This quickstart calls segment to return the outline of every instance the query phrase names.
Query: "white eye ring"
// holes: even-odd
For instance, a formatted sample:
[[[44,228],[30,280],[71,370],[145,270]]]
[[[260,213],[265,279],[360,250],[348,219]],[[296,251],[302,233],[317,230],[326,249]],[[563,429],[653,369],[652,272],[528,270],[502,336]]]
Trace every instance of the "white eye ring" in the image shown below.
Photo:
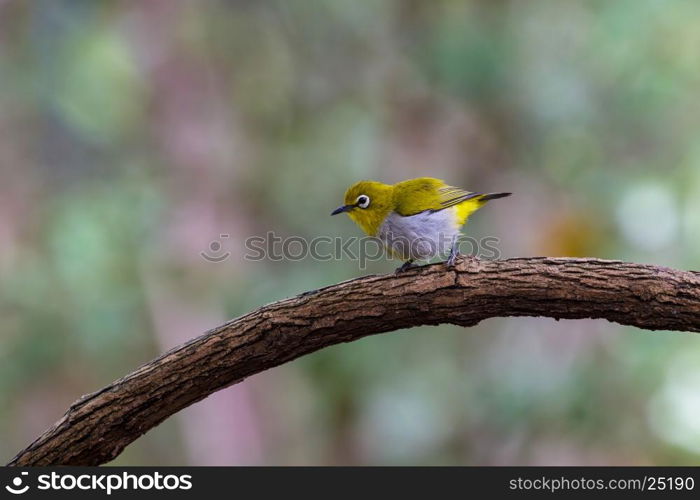
[[[356,205],[360,208],[365,209],[369,206],[370,202],[370,198],[368,196],[364,195],[359,195],[356,201]]]

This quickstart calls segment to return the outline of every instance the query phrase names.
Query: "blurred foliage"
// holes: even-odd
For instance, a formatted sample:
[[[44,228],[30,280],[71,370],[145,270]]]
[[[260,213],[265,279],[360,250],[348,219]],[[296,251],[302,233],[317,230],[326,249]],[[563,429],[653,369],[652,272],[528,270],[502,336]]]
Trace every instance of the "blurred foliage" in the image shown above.
[[[272,231],[281,236],[358,236],[358,229],[346,219],[328,217],[348,185],[364,177],[391,182],[428,174],[475,190],[508,190],[516,195],[475,215],[466,232],[474,237],[497,236],[502,256],[557,255],[608,257],[697,270],[700,254],[700,150],[698,146],[700,62],[700,3],[688,0],[552,1],[471,0],[349,2],[340,0],[180,1],[5,0],[0,2],[0,431],[0,454],[5,461],[53,422],[80,395],[97,389],[170,347],[264,303],[370,272],[388,272],[397,262],[373,261],[365,271],[353,260],[245,261],[245,239]],[[493,320],[468,330],[446,326],[380,336],[325,350],[227,389],[187,410],[130,446],[117,464],[698,464],[700,454],[699,408],[700,345],[693,334],[645,332],[597,321],[560,322],[525,318]],[[229,257],[219,264],[201,258],[215,241]]]

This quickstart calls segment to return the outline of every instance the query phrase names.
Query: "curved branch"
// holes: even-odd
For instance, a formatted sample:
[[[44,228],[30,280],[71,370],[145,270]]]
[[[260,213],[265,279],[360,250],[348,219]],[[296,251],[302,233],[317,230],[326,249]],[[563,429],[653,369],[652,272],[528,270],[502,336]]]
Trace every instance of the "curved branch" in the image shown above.
[[[71,406],[61,419],[12,460],[9,465],[98,465],[114,459],[126,446],[173,414],[219,390],[260,372],[325,347],[375,334],[422,325],[452,324],[472,326],[487,318],[509,316],[544,316],[557,319],[600,318],[645,329],[700,331],[700,273],[624,262],[589,259],[520,258],[500,261],[461,260],[455,269],[447,272],[442,264],[429,265],[397,275],[369,276],[341,283],[268,305],[216,328],[168,352],[97,392],[83,397]]]

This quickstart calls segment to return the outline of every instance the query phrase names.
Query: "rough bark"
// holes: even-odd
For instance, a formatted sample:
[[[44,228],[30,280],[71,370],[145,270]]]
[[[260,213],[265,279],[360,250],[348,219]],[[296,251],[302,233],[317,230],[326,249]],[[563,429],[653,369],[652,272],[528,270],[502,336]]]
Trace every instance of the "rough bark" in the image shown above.
[[[241,381],[254,374],[331,345],[353,341],[369,335],[422,325],[453,324],[472,327],[486,318],[512,316],[542,316],[559,319],[600,318],[645,329],[700,331],[700,273],[639,264],[589,259],[520,258],[500,261],[461,260],[451,272],[441,264],[427,266],[396,275],[369,276],[341,283],[268,305],[216,328],[166,353],[106,387],[75,402],[61,419],[12,460],[9,465],[98,465],[114,459],[127,445],[171,415],[221,389]]]

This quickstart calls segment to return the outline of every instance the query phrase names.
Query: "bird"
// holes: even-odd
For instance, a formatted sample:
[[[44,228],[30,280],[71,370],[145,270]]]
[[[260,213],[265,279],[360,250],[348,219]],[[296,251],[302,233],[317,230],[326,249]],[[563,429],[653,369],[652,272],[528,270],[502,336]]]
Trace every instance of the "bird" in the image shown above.
[[[438,255],[443,255],[450,251],[446,264],[448,268],[453,268],[459,253],[457,240],[469,216],[489,201],[510,196],[509,192],[481,193],[468,191],[448,184],[442,180],[428,177],[405,180],[392,185],[370,180],[359,181],[346,190],[344,204],[332,211],[331,216],[345,213],[368,235],[379,239],[391,255],[405,261],[395,272],[400,273],[415,266],[415,261],[429,260]]]

